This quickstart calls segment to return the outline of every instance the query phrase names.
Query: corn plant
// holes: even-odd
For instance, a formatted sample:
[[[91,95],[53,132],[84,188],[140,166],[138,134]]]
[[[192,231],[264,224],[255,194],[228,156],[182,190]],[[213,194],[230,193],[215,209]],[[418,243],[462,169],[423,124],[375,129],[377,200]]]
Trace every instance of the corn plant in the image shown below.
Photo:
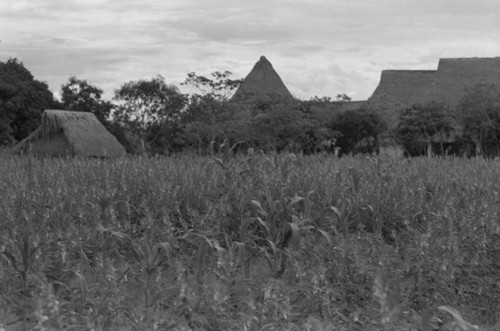
[[[404,325],[422,329],[436,328],[449,321],[457,328],[493,329],[498,323],[498,268],[500,196],[500,165],[498,160],[440,158],[391,159],[387,158],[309,156],[260,152],[238,155],[229,150],[210,157],[179,155],[168,158],[133,157],[114,160],[78,159],[39,159],[22,156],[0,155],[0,324],[6,329],[76,329],[113,330],[156,329],[202,330],[307,329],[404,329]],[[468,324],[457,319],[455,311],[436,308],[442,306],[453,307]]]

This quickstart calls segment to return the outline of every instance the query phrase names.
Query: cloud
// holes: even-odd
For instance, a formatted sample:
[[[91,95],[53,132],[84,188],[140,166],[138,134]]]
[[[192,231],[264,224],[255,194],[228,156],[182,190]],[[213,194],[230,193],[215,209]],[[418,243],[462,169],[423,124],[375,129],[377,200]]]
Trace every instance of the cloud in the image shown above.
[[[140,1],[122,0],[46,0],[42,1],[20,0],[0,0],[0,61],[13,57],[19,58],[38,79],[47,81],[54,92],[72,75],[94,82],[106,91],[106,96],[111,97],[114,90],[127,81],[163,75],[170,83],[179,84],[191,70],[205,75],[217,70],[230,70],[237,77],[245,77],[261,55],[267,55],[293,94],[303,98],[326,95],[333,97],[339,93],[346,93],[357,99],[365,99],[375,90],[382,69],[435,69],[440,57],[500,56],[500,2],[496,0],[376,0],[345,1],[341,0],[215,0],[202,2],[198,0],[146,0]]]

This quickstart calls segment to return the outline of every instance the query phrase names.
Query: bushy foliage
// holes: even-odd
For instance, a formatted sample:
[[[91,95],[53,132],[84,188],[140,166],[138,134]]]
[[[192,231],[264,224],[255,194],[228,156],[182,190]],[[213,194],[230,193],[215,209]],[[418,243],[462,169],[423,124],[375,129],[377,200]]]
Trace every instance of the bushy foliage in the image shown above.
[[[238,138],[242,129],[242,123],[238,123],[236,108],[229,102],[229,98],[234,90],[238,88],[242,82],[241,78],[234,80],[229,77],[232,75],[230,71],[220,72],[216,71],[211,74],[210,78],[191,72],[182,84],[197,91],[191,95],[187,106],[180,116],[180,127],[183,131],[182,136],[183,145],[179,147],[184,150],[194,150],[200,155],[220,150],[228,143],[234,144],[234,140]]]
[[[196,96],[209,96],[220,101],[228,101],[233,91],[240,87],[243,82],[243,79],[232,79],[229,77],[233,74],[229,71],[221,72],[218,71],[211,73],[210,78],[197,74],[194,72],[188,73],[186,78],[182,85],[187,85],[197,90]]]
[[[456,311],[442,305],[453,305],[473,324],[494,325],[500,297],[498,289],[500,236],[496,217],[499,212],[500,168],[497,160],[343,158],[268,154],[244,157],[196,158],[187,156],[168,158],[126,158],[114,160],[76,159],[38,159],[0,155],[0,221],[0,310],[3,327],[39,330],[83,329],[106,330],[233,330],[250,329],[291,330],[352,329],[389,330],[435,328],[450,319],[449,313],[457,318]]]
[[[322,131],[321,127],[325,123],[320,123],[313,113],[303,106],[297,100],[273,100],[263,104],[256,105],[252,109],[253,117],[251,123],[250,129],[254,134],[251,145],[267,150],[282,151],[287,148],[297,151],[302,151],[306,153],[314,152],[316,146],[319,144],[323,137],[319,137]]]
[[[365,109],[353,110],[338,113],[331,122],[330,126],[335,134],[336,140],[336,145],[340,150],[340,155],[345,154],[350,154],[365,153],[369,154],[378,153],[379,147],[379,140],[380,136],[386,129],[386,124],[377,113]]]
[[[187,104],[187,96],[183,94],[173,85],[168,85],[163,77],[158,76],[149,80],[144,80],[132,81],[124,84],[115,93],[115,100],[117,104],[113,113],[115,120],[127,129],[138,140],[139,150],[143,153],[151,153],[155,150],[160,151],[160,154],[168,154],[171,150],[175,148],[175,144],[170,144],[172,136],[176,134],[181,112]]]
[[[23,139],[39,126],[42,112],[46,108],[58,108],[58,105],[48,87],[46,83],[36,80],[31,73],[23,64],[16,59],[10,59],[5,62],[0,62],[0,145],[9,145],[15,142]]]
[[[93,85],[86,80],[74,77],[70,77],[67,83],[63,84],[61,87],[61,101],[63,109],[71,111],[91,112],[97,117],[102,124],[107,125],[110,120],[110,116],[114,106],[111,102],[102,99],[103,90]]]
[[[435,103],[427,104],[416,104],[402,111],[400,115],[399,122],[396,132],[397,139],[403,147],[407,155],[412,156],[421,156],[426,154],[428,144],[430,144],[433,136],[437,134],[449,134],[453,128],[447,110],[443,104]]]
[[[182,113],[181,120],[184,136],[185,147],[195,150],[201,155],[209,151],[219,151],[226,146],[233,146],[232,151],[246,150],[250,147],[256,148],[266,151],[282,151],[286,149],[300,151],[308,154],[316,152],[322,141],[333,139],[332,132],[328,125],[334,116],[336,108],[330,100],[316,99],[308,101],[303,101],[277,97],[265,99],[260,99],[249,102],[237,102],[229,101],[227,97],[229,91],[235,88],[241,82],[229,80],[227,72],[224,76],[213,74],[214,80],[191,73],[184,84],[195,86],[200,89],[201,93],[192,95],[189,104]]]
[[[192,95],[189,104],[186,109],[182,114],[181,123],[183,130],[184,149],[190,149],[195,150],[202,154],[211,149],[212,146],[219,146],[232,137],[231,133],[234,126],[238,132],[238,128],[234,121],[235,109],[227,100],[217,98],[212,95]]]
[[[500,93],[494,85],[490,85],[478,84],[471,88],[462,99],[459,105],[457,115],[457,121],[463,128],[465,137],[469,139],[477,145],[476,153],[488,156],[496,156],[500,155]]]

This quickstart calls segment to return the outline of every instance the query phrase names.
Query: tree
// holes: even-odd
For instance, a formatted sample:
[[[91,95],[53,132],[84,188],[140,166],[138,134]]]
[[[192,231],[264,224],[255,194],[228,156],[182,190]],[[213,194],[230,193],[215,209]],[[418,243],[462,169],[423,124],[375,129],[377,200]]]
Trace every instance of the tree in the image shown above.
[[[199,75],[193,72],[189,73],[183,84],[199,91],[191,95],[188,106],[182,115],[185,142],[189,145],[197,148],[200,154],[211,146],[223,145],[225,143],[233,143],[235,139],[234,132],[237,136],[241,131],[234,105],[229,103],[229,97],[234,89],[236,89],[243,83],[241,79],[234,80],[230,79],[231,71],[220,72],[216,71],[211,74],[211,78]]]
[[[61,90],[62,108],[72,111],[90,112],[94,114],[97,118],[106,128],[110,133],[114,135],[125,148],[128,153],[133,153],[134,149],[123,128],[117,121],[112,119],[110,116],[114,108],[113,103],[102,99],[103,90],[91,84],[87,81],[74,77],[70,77],[67,83],[61,86]]]
[[[68,83],[61,86],[61,94],[62,104],[65,109],[72,111],[91,112],[98,118],[100,122],[106,125],[108,122],[113,106],[111,102],[103,100],[102,99],[103,90],[90,84],[86,80],[82,80],[75,77],[70,77]]]
[[[204,76],[198,75],[194,72],[188,73],[186,78],[182,85],[190,86],[198,90],[200,93],[195,94],[195,96],[206,96],[208,95],[217,100],[222,101],[227,101],[232,92],[236,89],[243,83],[243,79],[237,79],[235,80],[228,78],[233,74],[229,71],[221,72],[217,71],[210,74],[212,78],[208,78]]]
[[[333,109],[324,109],[323,106],[326,105],[323,101],[302,101],[290,99],[280,99],[276,98],[265,101],[260,101],[254,104],[251,110],[252,116],[251,124],[248,128],[248,139],[249,145],[267,150],[281,151],[288,148],[308,154],[314,153],[323,142],[332,138],[332,133],[325,120],[325,116]]]
[[[463,135],[475,143],[476,147],[476,154],[495,155],[500,155],[500,93],[497,87],[493,85],[477,84],[467,91],[459,104],[457,114],[457,121],[463,129]]]
[[[352,98],[348,96],[348,95],[344,93],[345,94],[337,94],[336,99],[338,101],[344,102],[348,102],[352,101]]]
[[[139,139],[141,152],[150,152],[149,147],[154,142],[163,134],[173,128],[180,119],[181,112],[185,107],[187,103],[187,97],[179,92],[177,87],[167,84],[162,76],[158,76],[149,80],[144,80],[132,81],[124,84],[119,90],[115,91],[115,101],[118,103],[113,114],[117,121],[126,127]],[[169,145],[162,147],[163,152],[168,153]],[[151,130],[154,126],[155,130]]]
[[[433,102],[428,104],[415,104],[403,111],[400,115],[400,120],[396,132],[396,136],[403,146],[407,155],[414,156],[425,155],[428,151],[428,147],[432,141],[432,137],[437,134],[449,134],[453,128],[451,120],[447,114],[449,112],[443,104]]]
[[[331,123],[331,127],[336,137],[336,141],[335,146],[340,148],[340,155],[352,153],[378,153],[379,145],[379,137],[387,128],[386,124],[378,114],[372,111],[363,108],[361,109],[344,111],[337,114]]]
[[[335,132],[336,140],[336,146],[340,148],[340,154],[359,153],[378,153],[379,145],[379,137],[386,129],[386,124],[377,113],[366,109],[357,109],[338,113],[330,125],[331,129]]]
[[[191,146],[197,148],[200,154],[214,144],[222,144],[229,139],[228,135],[234,114],[234,108],[226,101],[222,101],[215,98],[211,95],[203,96],[192,96],[188,107],[182,116],[182,121],[184,129],[184,134],[186,143]]]
[[[293,150],[303,150],[308,137],[307,135],[310,130],[310,126],[303,113],[295,102],[283,102],[285,101],[275,102],[273,101],[265,105],[259,104],[258,106],[266,110],[254,111],[255,115],[252,121],[252,125],[251,130],[254,134],[253,140],[250,144],[265,150],[270,150],[281,151],[290,146]]]
[[[5,62],[0,62],[0,145],[9,145],[26,137],[35,129],[39,126],[42,113],[44,109],[59,107],[46,83],[35,80],[32,74],[24,67],[23,63],[15,59],[10,59]]]

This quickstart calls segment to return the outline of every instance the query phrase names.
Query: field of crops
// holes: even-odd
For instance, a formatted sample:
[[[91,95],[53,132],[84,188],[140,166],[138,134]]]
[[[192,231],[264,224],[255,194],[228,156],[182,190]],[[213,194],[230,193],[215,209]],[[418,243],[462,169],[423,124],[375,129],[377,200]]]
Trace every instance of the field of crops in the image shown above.
[[[0,330],[433,330],[453,320],[451,306],[468,322],[484,326],[500,325],[500,161],[479,159],[402,159],[358,157],[302,156],[293,154],[207,157],[180,156],[169,158],[125,158],[116,160],[82,159],[37,159],[3,154],[0,158]]]

